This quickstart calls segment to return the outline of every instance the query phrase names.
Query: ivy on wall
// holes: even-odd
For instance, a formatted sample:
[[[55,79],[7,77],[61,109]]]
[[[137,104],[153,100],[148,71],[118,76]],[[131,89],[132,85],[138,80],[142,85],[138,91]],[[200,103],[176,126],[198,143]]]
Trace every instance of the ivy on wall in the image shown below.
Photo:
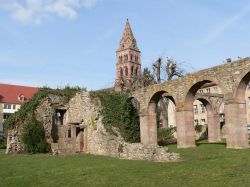
[[[121,136],[128,142],[140,142],[140,129],[139,116],[137,110],[130,101],[127,93],[113,93],[106,91],[101,91],[99,92],[92,92],[92,95],[94,95],[100,98],[101,103],[102,107],[101,113],[103,118],[102,119],[104,126],[108,132],[114,133],[112,129],[112,127],[117,127],[120,131]]]

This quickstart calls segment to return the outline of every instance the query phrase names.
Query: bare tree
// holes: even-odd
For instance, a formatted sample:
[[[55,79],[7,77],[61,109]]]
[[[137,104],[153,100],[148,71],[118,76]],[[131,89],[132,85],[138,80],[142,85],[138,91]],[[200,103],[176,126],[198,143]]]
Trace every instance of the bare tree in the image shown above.
[[[161,71],[162,59],[160,56],[155,62],[154,64],[153,62],[153,70],[156,76],[156,80],[158,84],[159,83],[161,82]]]
[[[167,76],[167,80],[171,80],[175,77],[181,77],[183,76],[185,72],[180,66],[181,65],[177,65],[179,64],[171,58],[169,57],[167,57],[167,63],[165,65],[165,69]]]
[[[178,63],[171,58],[169,57],[166,58],[166,62],[163,61],[163,57],[159,57],[153,65],[153,69],[155,74],[157,77],[157,83],[160,83],[161,81],[161,74],[164,74],[166,75],[166,80],[172,80],[176,77],[181,77],[183,76],[185,72],[184,71]],[[160,115],[158,120],[160,121],[160,116],[162,116],[163,117],[162,122],[165,122],[165,126],[169,127],[168,120],[168,108],[170,100],[168,98],[164,97],[163,97],[161,98],[160,98],[157,105],[159,108]],[[162,70],[162,73],[161,72]]]
[[[175,61],[171,58],[170,57],[166,57],[166,61],[165,62],[163,57],[159,57],[153,64],[152,66],[153,66],[154,75],[156,76],[157,83],[161,83],[161,80],[171,80],[176,77],[181,77],[184,75],[185,71],[182,69],[181,64]],[[166,79],[162,78],[164,74],[165,76],[166,74]]]

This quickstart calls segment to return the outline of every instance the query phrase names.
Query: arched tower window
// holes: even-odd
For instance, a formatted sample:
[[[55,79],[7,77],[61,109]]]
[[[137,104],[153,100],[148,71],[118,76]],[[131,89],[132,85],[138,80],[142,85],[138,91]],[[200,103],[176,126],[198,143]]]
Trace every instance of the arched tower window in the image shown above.
[[[123,70],[124,69],[120,68],[120,78],[124,77],[123,76]]]
[[[128,69],[126,65],[125,68],[125,76],[128,76]]]
[[[138,76],[138,68],[136,68],[135,71],[135,76]]]
[[[132,65],[131,70],[131,76],[133,76],[134,71],[134,67]]]
[[[130,58],[130,60],[133,61],[133,55],[131,53]]]

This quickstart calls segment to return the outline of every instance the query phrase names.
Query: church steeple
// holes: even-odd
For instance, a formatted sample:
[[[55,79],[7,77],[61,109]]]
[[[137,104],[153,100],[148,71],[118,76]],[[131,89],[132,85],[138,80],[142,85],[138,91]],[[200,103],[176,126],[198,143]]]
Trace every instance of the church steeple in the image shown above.
[[[138,50],[136,39],[134,37],[131,27],[129,23],[129,20],[127,19],[124,30],[122,38],[120,41],[120,45],[118,49],[119,50],[117,51],[122,50],[129,48],[136,50],[140,51],[139,50],[139,48]]]
[[[140,76],[141,72],[141,71],[140,50],[138,49],[136,40],[134,36],[130,25],[128,19],[127,19],[122,37],[120,41],[120,44],[118,49],[116,52],[117,61],[116,66],[116,77],[115,90],[118,91],[122,91],[127,90],[131,88],[131,83],[133,82],[134,78]]]

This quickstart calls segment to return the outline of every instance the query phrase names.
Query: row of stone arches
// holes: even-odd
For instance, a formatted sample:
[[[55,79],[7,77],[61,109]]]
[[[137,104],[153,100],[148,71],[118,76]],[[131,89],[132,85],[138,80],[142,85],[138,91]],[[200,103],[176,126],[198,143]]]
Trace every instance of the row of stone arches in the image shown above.
[[[226,138],[227,148],[246,148],[249,146],[248,141],[248,134],[246,124],[247,124],[246,115],[246,105],[245,94],[247,86],[250,81],[250,72],[238,77],[238,85],[235,85],[230,94],[223,84],[213,78],[205,78],[197,81],[192,85],[190,87],[182,99],[173,90],[169,91],[166,89],[156,90],[148,99],[134,98],[140,107],[140,122],[141,142],[144,144],[157,144],[157,131],[156,108],[160,98],[164,97],[173,103],[176,107],[175,115],[177,131],[177,146],[180,148],[191,147],[195,147],[194,112],[193,104],[195,99],[199,100],[205,107],[207,112],[208,134],[208,142],[217,142],[221,140],[221,133],[220,116],[210,100],[200,97],[196,97],[197,91],[204,85],[212,82],[219,86],[224,97],[223,102],[225,110]]]

